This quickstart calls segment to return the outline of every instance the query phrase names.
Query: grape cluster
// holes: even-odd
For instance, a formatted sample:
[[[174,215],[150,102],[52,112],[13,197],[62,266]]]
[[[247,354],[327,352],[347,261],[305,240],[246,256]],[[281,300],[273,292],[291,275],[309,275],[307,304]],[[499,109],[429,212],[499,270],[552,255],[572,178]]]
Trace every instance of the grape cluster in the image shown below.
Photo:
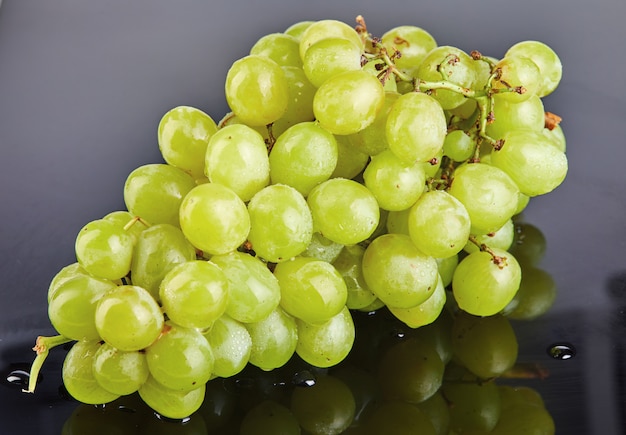
[[[196,107],[178,106],[163,115],[158,127],[158,144],[165,162],[144,165],[129,173],[123,191],[126,208],[85,224],[76,237],[76,262],[62,269],[51,282],[48,294],[49,318],[60,337],[40,338],[36,349],[42,355],[59,342],[76,341],[64,362],[63,379],[69,393],[83,403],[102,404],[137,391],[145,402],[163,416],[180,419],[200,408],[209,379],[233,377],[249,363],[267,372],[285,365],[295,353],[313,367],[333,367],[347,357],[356,338],[353,311],[371,312],[384,307],[413,329],[437,320],[445,306],[477,317],[515,311],[522,278],[521,267],[510,249],[515,234],[513,221],[532,197],[549,193],[564,180],[567,170],[565,142],[558,116],[545,112],[541,98],[554,91],[561,77],[561,63],[553,50],[541,42],[527,41],[514,45],[499,59],[438,44],[425,30],[410,25],[393,28],[380,38],[372,37],[360,16],[356,27],[334,20],[296,23],[283,32],[260,37],[247,55],[233,63],[225,79],[225,94],[230,110],[218,123]]]

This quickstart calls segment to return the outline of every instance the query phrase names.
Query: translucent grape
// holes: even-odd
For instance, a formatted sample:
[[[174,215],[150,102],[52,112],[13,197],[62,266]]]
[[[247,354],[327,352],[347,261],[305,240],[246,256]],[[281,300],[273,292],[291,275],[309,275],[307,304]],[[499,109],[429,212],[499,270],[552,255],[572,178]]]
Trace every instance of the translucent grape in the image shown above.
[[[300,21],[295,23],[291,25],[286,29],[285,29],[284,33],[294,37],[299,41],[303,32],[312,24],[316,22],[308,19],[304,21]]]
[[[314,232],[311,242],[307,247],[306,250],[301,253],[301,256],[314,258],[331,263],[337,258],[343,248],[344,245],[329,240],[318,232]]]
[[[188,391],[173,390],[163,386],[151,377],[149,377],[139,390],[139,395],[144,402],[160,415],[173,419],[182,419],[189,416],[199,409],[205,397],[206,388],[204,384],[195,389]]]
[[[315,87],[319,87],[329,78],[342,72],[361,70],[361,48],[356,45],[351,41],[343,38],[325,38],[314,43],[307,49],[303,59],[303,69],[308,79]]]
[[[259,38],[253,45],[250,50],[250,55],[259,55],[267,57],[271,59],[279,65],[284,66],[302,67],[302,61],[299,52],[299,40],[294,36],[284,33],[270,33]]]
[[[110,221],[119,227],[125,229],[126,232],[133,237],[135,243],[143,230],[149,225],[146,221],[134,216],[127,211],[118,210],[107,214],[102,219]]]
[[[553,92],[560,82],[562,75],[562,63],[558,56],[553,49],[543,42],[529,40],[517,43],[508,49],[504,56],[521,56],[529,58],[538,66],[540,74],[540,82],[536,93],[539,97],[543,97]]]
[[[149,372],[145,354],[141,352],[135,351],[127,352],[119,350],[107,343],[103,343],[96,352],[93,359],[93,374],[96,380],[101,387],[115,394],[122,395],[128,395],[133,393],[138,390],[148,378]]]
[[[384,47],[388,50],[389,54],[393,54],[393,49],[397,50],[401,53],[401,57],[395,60],[395,66],[405,73],[415,77],[420,64],[429,52],[437,47],[437,43],[432,35],[421,27],[409,25],[401,25],[393,28],[387,31],[382,35],[381,40]]]
[[[289,93],[289,99],[287,108],[283,116],[272,124],[272,133],[274,137],[278,137],[290,127],[299,123],[313,121],[315,117],[313,111],[313,99],[317,89],[307,78],[301,67],[282,67],[287,82]]]
[[[516,102],[523,101],[536,94],[540,84],[540,71],[536,64],[530,59],[526,57],[509,55],[501,59],[494,67],[500,72],[500,76],[492,83],[492,89],[496,91],[509,88],[523,88],[523,92],[505,92],[499,93],[500,98]]]
[[[87,271],[77,262],[68,265],[59,270],[52,279],[49,285],[47,296],[48,304],[52,298],[61,285],[66,281],[77,276],[82,275],[89,275]]]
[[[214,361],[212,375],[227,378],[233,376],[242,371],[248,362],[251,353],[252,345],[252,340],[248,331],[241,323],[233,319],[227,315],[223,315],[213,323],[209,331],[204,334],[212,350]]]
[[[475,151],[476,144],[463,130],[453,130],[446,135],[443,146],[443,154],[457,162],[462,162],[472,157]]]
[[[338,151],[337,164],[330,178],[341,178],[352,179],[362,172],[368,163],[369,161],[369,155],[355,149],[348,136],[335,136]]]
[[[430,324],[438,318],[444,308],[446,301],[446,293],[443,279],[439,277],[433,294],[425,301],[413,307],[407,308],[397,308],[389,306],[389,311],[397,318],[411,328],[416,328]]]
[[[341,38],[351,41],[356,47],[363,48],[363,42],[357,32],[352,27],[345,23],[337,20],[327,19],[313,22],[305,27],[306,27],[300,36],[300,43],[299,50],[301,59],[304,59],[306,51],[314,44],[319,41],[328,38]]]
[[[362,260],[365,248],[359,245],[344,246],[338,256],[331,262],[343,278],[347,288],[347,299],[346,304],[348,308],[353,309],[363,308],[371,304],[376,299],[376,295],[371,291],[364,280],[362,268]]]
[[[496,94],[494,97],[493,111],[495,120],[487,125],[486,132],[495,139],[502,139],[508,131],[526,129],[539,132],[543,131],[545,120],[545,114],[543,102],[536,94],[523,101],[519,102],[510,101],[502,97],[503,95]]]
[[[268,371],[285,365],[293,355],[295,351],[298,339],[297,330],[297,326],[294,318],[284,312],[282,308],[278,307],[264,319],[258,322],[244,324],[250,335],[252,340],[252,347],[249,362],[254,365],[264,370]]]
[[[515,233],[513,220],[509,219],[502,227],[494,232],[475,236],[476,241],[480,244],[484,244],[490,248],[496,248],[504,250],[508,250],[511,246],[513,242]],[[468,241],[464,248],[464,251],[469,253],[477,251],[480,249],[475,243]]]
[[[389,148],[386,133],[386,127],[387,117],[394,102],[400,97],[400,93],[394,92],[386,91],[384,95],[384,104],[376,116],[373,123],[364,129],[354,134],[347,136],[349,143],[359,152],[372,156],[376,155]]]

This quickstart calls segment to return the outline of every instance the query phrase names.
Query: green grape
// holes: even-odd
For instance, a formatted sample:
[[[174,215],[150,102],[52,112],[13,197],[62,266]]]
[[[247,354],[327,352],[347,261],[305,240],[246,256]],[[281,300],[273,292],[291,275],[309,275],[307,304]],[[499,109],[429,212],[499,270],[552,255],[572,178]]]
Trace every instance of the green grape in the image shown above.
[[[337,314],[324,323],[320,324],[311,324],[296,318],[298,333],[298,340],[295,352],[306,362],[316,367],[324,368],[334,366],[344,360],[352,348],[355,337],[355,327],[348,307],[344,306],[344,308]]]
[[[195,179],[200,179],[204,173],[204,166],[203,161],[209,139],[217,130],[217,125],[211,117],[197,108],[186,106],[179,106],[173,108],[163,115],[159,123],[157,136],[159,148],[164,159],[169,164],[187,172]]]
[[[452,285],[454,297],[461,309],[476,316],[489,316],[494,315],[502,311],[514,297],[519,288],[521,279],[521,268],[514,256],[507,252],[493,247],[491,253],[484,251],[478,251],[470,254],[459,263],[454,273]]]
[[[213,376],[227,378],[233,376],[242,371],[248,362],[251,353],[252,345],[252,341],[249,333],[243,324],[225,314],[215,321],[208,332],[204,334],[212,350],[214,358],[213,372]]]
[[[144,230],[141,234],[136,243],[131,264],[132,283],[148,290],[153,297],[158,300],[159,296],[159,285],[166,274],[176,265],[182,263],[196,259],[195,248],[188,242],[180,229],[168,224],[158,224]]]
[[[104,404],[117,399],[120,395],[111,392],[101,387],[98,383],[94,375],[92,368],[94,358],[100,346],[100,341],[77,341],[71,348],[67,354],[64,361],[62,371],[62,375],[64,386],[72,397],[80,402],[87,404]]]
[[[411,207],[420,197],[424,191],[426,177],[422,166],[418,163],[406,164],[388,149],[372,157],[363,174],[365,186],[371,191],[382,209],[393,211],[399,211]]]
[[[249,362],[253,365],[267,371],[280,367],[286,364],[293,355],[295,351],[298,339],[296,322],[294,318],[284,312],[282,308],[278,307],[264,319],[258,322],[248,323],[244,324],[250,335],[252,342],[252,347]]]
[[[450,310],[444,308],[439,316],[434,322],[409,331],[408,336],[426,346],[433,347],[438,354],[444,365],[448,366],[453,357],[451,330],[453,322],[453,317]]]
[[[470,234],[471,223],[468,211],[460,201],[450,194],[442,190],[432,190],[423,194],[411,208],[408,218],[408,228],[411,239],[420,251],[433,257],[440,258],[449,257],[461,251],[465,245]]]
[[[182,419],[188,417],[200,408],[204,399],[206,390],[205,384],[199,386],[199,387],[189,391],[172,390],[158,383],[151,375],[138,391],[140,396],[144,402],[160,415],[172,419]]]
[[[225,274],[216,264],[209,261],[193,260],[175,266],[166,274],[159,286],[159,296],[163,310],[169,319],[178,325],[190,328],[207,329],[225,312],[228,303],[229,289],[229,281]]]
[[[492,83],[492,89],[496,92],[513,88],[521,88],[521,91],[500,92],[499,94],[502,99],[517,102],[523,101],[536,94],[540,84],[540,72],[538,66],[530,59],[526,57],[509,55],[502,58],[494,67],[500,73]]]
[[[349,136],[335,136],[338,151],[337,164],[330,178],[341,178],[352,179],[362,172],[368,163],[369,161],[369,155],[355,149],[350,140]]]
[[[283,116],[272,124],[272,133],[274,137],[278,137],[290,127],[301,122],[308,122],[313,121],[315,117],[313,111],[313,100],[317,87],[316,89],[307,78],[302,68],[294,67],[282,67],[288,85],[289,95],[289,99],[287,109]]]
[[[444,288],[451,284],[454,272],[459,262],[459,258],[458,254],[449,257],[441,258],[436,258],[437,263],[438,267],[438,272]]]
[[[225,87],[226,98],[228,105],[237,116],[246,124],[253,126],[260,126],[270,124],[277,120],[285,113],[289,99],[289,92],[284,73],[279,64],[267,57],[259,55],[248,55],[234,62],[227,73]]]
[[[480,378],[488,379],[500,376],[513,367],[517,360],[518,352],[518,342],[514,331],[508,319],[501,315],[497,315],[482,317],[474,316],[460,311],[456,316],[452,328],[452,348],[455,356],[462,365]]]
[[[444,80],[464,88],[472,88],[477,80],[473,59],[466,53],[458,48],[450,46],[438,46],[428,52],[419,65],[417,72],[417,77],[421,80],[429,82],[440,82]],[[446,89],[437,89],[433,91],[433,96],[441,105],[446,110],[456,108],[465,102],[465,98],[462,94]]]
[[[316,21],[308,20],[306,21],[300,21],[295,23],[291,25],[286,29],[285,29],[284,33],[294,37],[299,41],[303,33],[309,26]]]
[[[130,234],[111,221],[103,219],[98,219],[90,222],[81,228],[75,240],[75,250],[78,263],[90,274],[97,277],[112,280],[117,280],[129,274],[135,240]]]
[[[211,255],[222,254],[233,251],[246,241],[250,228],[250,218],[245,204],[233,190],[219,184],[210,183],[196,186],[184,198],[180,207],[180,223],[183,234],[195,247]]]
[[[357,309],[360,311],[367,313],[374,312],[384,307],[385,307],[385,303],[379,299],[377,297],[372,303],[365,307]]]
[[[135,216],[139,216],[152,224],[166,223],[179,227],[179,220],[178,211],[183,198],[196,184],[193,177],[181,169],[165,164],[148,164],[139,167],[132,171],[127,178],[124,187],[124,200],[128,211]]]
[[[348,245],[359,243],[371,236],[378,225],[380,217],[380,210],[374,195],[364,186],[353,180],[335,178],[325,181],[312,189],[307,199],[313,220],[313,230],[320,233],[325,237],[339,244]]]
[[[433,36],[425,30],[419,27],[410,25],[401,25],[393,28],[384,33],[381,38],[381,42],[391,56],[396,49],[402,55],[394,61],[396,67],[404,73],[414,77],[417,75],[418,67],[429,52],[438,46]]]
[[[333,76],[325,81],[318,89],[313,99],[313,111],[320,125],[334,134],[345,135],[357,133],[372,124],[375,120],[377,115],[384,106],[385,92],[379,80],[366,71],[357,70],[343,72]]]
[[[566,152],[566,139],[562,128],[559,124],[552,129],[547,128],[543,128],[542,134],[549,139],[550,143],[562,152]]]
[[[331,435],[340,434],[350,426],[355,416],[356,404],[353,393],[343,381],[331,375],[318,376],[314,386],[307,388],[295,388],[291,397],[290,408],[302,428],[311,435]]]
[[[165,326],[161,335],[146,350],[146,358],[150,374],[154,380],[169,389],[180,391],[190,391],[206,384],[210,378],[213,370],[214,360],[213,352],[209,343],[199,330],[191,328],[186,328],[169,321]]]
[[[98,301],[110,290],[118,287],[111,281],[94,277],[86,273],[79,273],[71,276],[61,282],[57,280],[57,284],[48,302],[48,315],[52,325],[58,333],[72,340],[96,340],[100,338],[94,318]]]
[[[267,265],[258,258],[245,253],[236,251],[228,254],[212,256],[211,261],[222,269],[229,282],[229,292],[226,313],[235,320],[245,323],[256,322],[263,320],[278,306],[280,299],[280,287],[277,279],[267,267]]]
[[[518,206],[516,210],[515,215],[519,215],[527,206],[529,204],[530,198],[529,196],[522,193],[519,194],[518,202]]]
[[[205,174],[210,182],[217,183],[229,188],[239,196],[243,202],[247,202],[257,192],[270,183],[270,168],[266,145],[262,136],[255,130],[242,124],[234,124],[223,128],[213,135],[209,141],[205,156]]]
[[[329,240],[318,232],[314,232],[310,243],[305,250],[300,255],[304,257],[310,257],[331,263],[336,260],[342,250],[344,245]]]
[[[285,184],[294,188],[303,195],[307,196],[313,187],[324,181],[329,179],[336,167],[338,155],[337,144],[333,135],[316,122],[302,122],[291,127],[278,137],[269,155],[270,173],[272,184]]]
[[[118,395],[128,395],[136,392],[147,379],[149,375],[149,371],[145,354],[138,351],[125,352],[117,349],[107,343],[103,343],[96,352],[93,358],[93,375],[100,386],[106,390]]]
[[[568,161],[566,155],[550,143],[541,132],[535,132],[523,130],[509,132],[503,137],[505,144],[500,150],[492,152],[491,163],[508,174],[519,187],[520,192],[531,197],[549,193],[561,184],[565,178],[568,170]]]
[[[468,134],[461,130],[453,130],[446,135],[443,146],[443,154],[456,162],[462,162],[467,160],[473,156],[477,144],[472,140]]]
[[[383,71],[387,66],[384,60],[380,59],[372,59],[366,62],[362,69],[368,72],[381,80],[384,80],[380,76],[381,74],[385,74]],[[390,74],[384,81],[383,86],[385,92],[389,92],[398,93],[398,86],[393,74]]]
[[[519,289],[512,301],[504,308],[504,314],[511,319],[522,320],[532,320],[546,313],[553,305],[555,301],[557,289],[556,284],[552,276],[546,271],[533,266],[522,264],[522,276]]]
[[[453,180],[448,192],[462,203],[469,214],[471,222],[471,233],[477,235],[495,231],[502,227],[513,215],[517,211],[519,190],[516,184],[507,173],[497,167],[483,163],[468,163],[460,166],[455,169]]]
[[[285,66],[302,67],[302,61],[299,52],[299,40],[294,36],[284,33],[271,33],[263,36],[254,43],[250,50],[250,55],[258,55],[268,57],[281,66]]]
[[[52,279],[49,285],[47,296],[47,302],[49,303],[63,283],[75,277],[83,275],[90,275],[77,261],[71,264],[64,267],[58,272],[55,275]]]
[[[390,211],[387,217],[386,228],[388,233],[393,233],[400,234],[409,235],[408,222],[408,217],[411,209],[410,207],[406,209],[399,211]]]
[[[347,287],[340,273],[329,263],[309,257],[301,257],[297,256],[288,261],[279,263],[274,270],[274,274],[278,280],[281,291],[280,305],[287,313],[308,323],[321,324],[327,321],[339,313],[345,305],[347,298]]]
[[[476,242],[482,245],[483,244],[490,248],[497,248],[503,250],[508,250],[511,246],[513,242],[515,234],[515,227],[512,219],[509,219],[502,227],[494,232],[475,236]],[[468,241],[464,248],[463,248],[465,252],[470,253],[478,251],[480,248],[474,243]]]
[[[388,114],[386,124],[386,136],[389,148],[394,154],[407,163],[424,162],[431,160],[442,150],[447,130],[445,115],[442,108],[434,98],[424,93],[414,93],[403,94],[393,103]]]
[[[496,426],[501,413],[501,403],[498,385],[492,382],[480,383],[462,381],[458,382],[445,382],[441,391],[445,399],[449,403],[451,429],[460,433],[468,433],[471,431],[484,431],[488,433]]]
[[[362,260],[365,248],[359,245],[344,246],[338,256],[331,263],[342,276],[347,288],[347,297],[346,304],[349,309],[357,309],[366,307],[376,300],[376,295],[370,290],[364,280],[362,268]]]
[[[385,91],[384,98],[384,104],[376,116],[373,123],[364,129],[354,134],[347,136],[349,142],[356,151],[372,156],[374,156],[389,148],[386,133],[386,124],[388,115],[391,108],[394,103],[401,95],[396,92]]]
[[[135,243],[142,231],[148,227],[148,224],[137,217],[136,217],[127,211],[118,210],[107,214],[102,219],[110,221],[114,223],[119,227],[124,229],[133,238]]]
[[[484,90],[488,84],[490,78],[492,74],[492,67],[490,63],[495,64],[500,60],[495,58],[487,56],[481,56],[481,58],[474,60],[473,64],[475,69],[476,77],[474,84],[473,89],[478,90]]]
[[[502,97],[506,94],[497,94],[493,96],[494,102],[493,109],[494,121],[487,124],[486,133],[495,139],[502,139],[510,130],[530,130],[538,132],[543,132],[545,121],[545,114],[543,102],[536,94],[523,101],[519,102],[510,101]]]
[[[406,308],[397,308],[389,306],[388,309],[394,316],[411,328],[416,328],[430,324],[438,318],[444,308],[446,301],[446,292],[444,286],[443,280],[439,277],[433,294],[425,301],[414,307]]]
[[[303,69],[308,79],[315,87],[319,87],[328,79],[342,72],[361,70],[361,48],[355,45],[352,41],[341,38],[323,38],[311,45],[306,51],[303,60]]]
[[[239,435],[300,435],[301,429],[296,418],[290,410],[285,406],[273,400],[264,400],[256,405],[246,413],[241,423]]]
[[[540,81],[536,93],[539,97],[543,97],[551,93],[557,88],[562,76],[562,64],[557,54],[549,46],[542,42],[529,40],[520,42],[509,48],[504,56],[522,56],[531,59],[538,67],[540,74]]]
[[[148,291],[135,285],[122,285],[107,291],[99,300],[95,312],[95,323],[97,330],[104,341],[116,348],[123,351],[135,351],[144,349],[153,343],[160,336],[164,321],[163,315],[158,304]]]
[[[363,429],[362,435],[377,435],[387,433],[391,433],[395,435],[410,435],[414,434],[425,435],[438,435],[428,415],[417,406],[403,401],[395,400],[381,403],[372,410],[365,418],[361,426]]]
[[[443,146],[432,159],[428,161],[420,162],[424,169],[425,174],[427,179],[431,178],[435,178],[440,174],[441,164],[443,156]]]
[[[434,428],[437,435],[449,435],[450,419],[450,413],[448,404],[441,393],[441,391],[439,391],[426,400],[415,405],[428,416]]]
[[[490,434],[497,435],[555,435],[555,424],[553,419],[549,412],[543,407],[535,405],[531,403],[520,403],[513,407],[508,407],[503,409],[498,422]]]
[[[306,26],[300,37],[300,41],[299,50],[301,59],[305,59],[305,54],[310,47],[317,42],[323,39],[330,38],[342,38],[350,41],[362,51],[364,44],[358,33],[350,26],[342,21],[328,19],[314,22]]]
[[[424,254],[415,247],[409,236],[401,234],[386,234],[377,238],[368,245],[363,257],[363,273],[365,280],[369,287],[386,305],[401,308],[408,308],[413,307],[427,300],[433,293],[437,284],[437,263],[434,258]]]
[[[313,232],[313,220],[312,215],[302,194],[294,188],[284,184],[273,184],[263,189],[252,198],[248,205],[248,211],[251,225],[248,240],[256,254],[267,261],[276,262],[286,261],[304,251],[311,240]]]

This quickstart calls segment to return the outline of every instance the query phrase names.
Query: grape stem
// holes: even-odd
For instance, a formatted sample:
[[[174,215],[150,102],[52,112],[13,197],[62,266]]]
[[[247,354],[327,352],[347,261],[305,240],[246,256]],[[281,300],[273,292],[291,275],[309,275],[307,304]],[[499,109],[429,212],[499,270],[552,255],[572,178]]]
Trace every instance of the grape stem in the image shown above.
[[[122,228],[126,231],[128,231],[134,225],[138,222],[142,224],[146,227],[151,227],[149,223],[139,216],[135,216]]]
[[[33,348],[37,355],[31,367],[29,379],[28,389],[22,390],[23,392],[34,393],[36,386],[39,373],[48,355],[50,349],[60,345],[73,341],[73,340],[61,335],[47,337],[43,336],[38,336],[34,347]]]
[[[505,257],[496,255],[494,251],[490,247],[483,243],[479,242],[475,235],[470,235],[468,239],[469,241],[478,247],[481,251],[489,253],[491,255],[493,263],[501,269],[507,266],[507,258]]]

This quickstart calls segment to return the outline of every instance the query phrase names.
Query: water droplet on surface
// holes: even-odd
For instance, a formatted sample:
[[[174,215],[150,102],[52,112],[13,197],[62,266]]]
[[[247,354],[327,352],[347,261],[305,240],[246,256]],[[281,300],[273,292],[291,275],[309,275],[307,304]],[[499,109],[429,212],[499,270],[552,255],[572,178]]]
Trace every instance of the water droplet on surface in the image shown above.
[[[99,410],[104,410],[106,408],[106,404],[95,404],[94,407]]]
[[[156,412],[153,412],[157,419],[158,419],[165,422],[177,424],[184,424],[188,423],[191,419],[191,417],[187,417],[180,419],[175,419],[167,417],[164,416]]]
[[[555,359],[562,360],[567,360],[573,358],[576,354],[576,350],[574,346],[569,343],[555,343],[548,347],[547,351],[550,356]]]
[[[21,389],[27,388],[30,380],[30,375],[28,371],[20,369],[16,369],[9,372],[6,376],[6,381],[9,385],[14,386]]]
[[[293,375],[292,380],[292,385],[300,387],[313,387],[316,383],[316,377],[313,373],[308,370],[304,370],[297,372]]]
[[[119,405],[117,409],[119,411],[125,412],[128,413],[136,413],[137,411],[136,409],[125,405]]]

